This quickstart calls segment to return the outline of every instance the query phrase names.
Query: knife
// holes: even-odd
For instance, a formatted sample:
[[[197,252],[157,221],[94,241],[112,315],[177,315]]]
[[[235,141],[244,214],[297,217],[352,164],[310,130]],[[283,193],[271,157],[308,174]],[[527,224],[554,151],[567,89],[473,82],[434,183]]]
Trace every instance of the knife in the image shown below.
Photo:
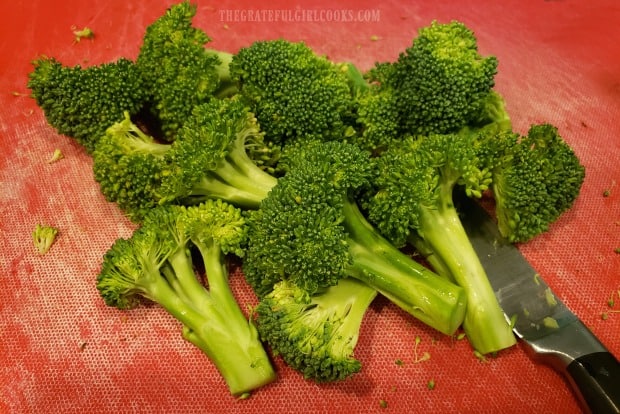
[[[458,205],[463,224],[488,276],[499,303],[516,336],[525,343],[530,354],[535,360],[549,365],[564,375],[575,392],[585,411],[597,414],[620,413],[620,364],[616,358],[551,290],[517,248],[502,237],[493,218],[478,203],[464,196]]]

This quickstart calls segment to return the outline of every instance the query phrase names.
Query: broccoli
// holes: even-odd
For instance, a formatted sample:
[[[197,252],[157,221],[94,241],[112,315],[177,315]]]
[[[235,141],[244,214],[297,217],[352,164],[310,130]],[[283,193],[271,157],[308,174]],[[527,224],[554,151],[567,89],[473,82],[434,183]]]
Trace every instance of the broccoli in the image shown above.
[[[473,32],[462,23],[455,21],[443,24],[434,21],[431,25],[421,28],[410,46],[403,51],[395,62],[379,62],[365,74],[370,87],[356,97],[356,128],[359,132],[363,147],[380,152],[394,140],[404,135],[420,135],[455,132],[467,126],[496,121],[507,117],[502,99],[496,92],[491,96],[498,62],[494,56],[481,56],[478,51],[477,40]]]
[[[482,265],[472,246],[460,220],[453,197],[456,188],[464,188],[467,195],[476,198],[489,188],[491,181],[491,173],[482,162],[487,158],[479,156],[480,141],[493,134],[464,133],[460,134],[432,134],[414,139],[410,137],[404,138],[373,161],[379,173],[372,190],[368,192],[362,204],[367,211],[369,220],[388,240],[400,247],[413,238],[415,246],[422,246],[421,251],[432,256],[434,263],[439,263],[438,273],[447,273],[459,285],[463,287],[467,295],[467,307],[463,327],[473,347],[483,354],[495,352],[513,345],[516,341],[497,301]]]
[[[162,138],[169,141],[174,140],[176,133],[190,115],[194,106],[209,101],[222,89],[226,89],[229,85],[228,64],[232,58],[229,53],[208,49],[204,46],[211,40],[204,31],[193,26],[192,21],[198,7],[186,0],[170,7],[163,15],[147,27],[142,42],[136,62],[137,67],[152,94],[149,106],[160,126]]]
[[[256,208],[278,180],[256,165],[246,152],[246,146],[260,146],[263,137],[255,118],[238,98],[234,98],[215,99],[197,106],[178,132],[177,139],[171,143],[162,143],[145,133],[127,117],[121,122],[110,127],[93,154],[95,179],[99,182],[101,190],[108,200],[116,202],[131,219],[139,222],[152,206],[168,203],[189,205],[198,203],[208,198],[218,198],[245,208]]]
[[[55,226],[37,224],[32,234],[34,246],[42,256],[48,252],[55,241],[58,235],[58,228],[54,227]]]
[[[355,133],[349,128],[348,118],[352,116],[353,104],[348,65],[335,63],[317,54],[303,42],[293,42],[282,39],[257,41],[246,47],[242,48],[234,55],[230,64],[230,74],[233,80],[238,83],[239,93],[249,103],[269,141],[282,144],[291,139],[300,138],[342,139],[349,134]]]
[[[162,196],[164,200],[184,201],[190,204],[192,199],[207,197],[217,197],[246,208],[257,208],[262,200],[276,183],[277,179],[257,166],[248,154],[246,147],[262,146],[263,134],[255,117],[238,96],[226,99],[214,100],[196,107],[179,132],[176,140],[167,156],[170,170],[162,182]]]
[[[249,245],[243,265],[244,275],[259,297],[267,295],[280,280],[289,280],[311,295],[336,284],[345,277],[353,277],[369,285],[406,311],[441,332],[451,334],[461,324],[465,305],[462,289],[432,272],[397,249],[379,234],[366,220],[355,201],[356,192],[368,184],[373,175],[368,154],[356,146],[339,141],[315,143],[298,152],[299,156],[291,168],[278,182],[261,204],[260,208],[252,213],[249,220]]]
[[[90,153],[95,149],[96,144],[105,133],[107,128],[116,122],[122,121],[125,112],[135,116],[141,111],[148,96],[147,88],[134,62],[122,57],[114,62],[86,67],[78,65],[71,67],[64,65],[55,58],[41,57],[33,62],[34,69],[29,74],[28,87],[38,106],[42,109],[48,123],[60,133],[76,140]]]
[[[548,124],[532,125],[526,135],[521,137],[505,134],[500,135],[506,153],[501,157],[492,170],[492,187],[499,232],[511,242],[525,242],[548,230],[551,223],[555,222],[561,214],[571,208],[579,193],[585,177],[585,169],[571,147],[563,140],[555,126]]]
[[[283,280],[275,284],[272,291],[263,297],[255,309],[257,320],[257,328],[262,340],[269,344],[275,355],[280,355],[288,365],[303,374],[304,378],[322,382],[329,382],[345,379],[361,370],[361,362],[354,357],[354,350],[358,340],[363,319],[369,306],[377,295],[377,291],[364,283],[352,278],[343,278],[335,285],[312,294],[287,280]]]
[[[218,369],[233,395],[241,395],[271,382],[275,379],[275,373],[253,323],[245,317],[230,288],[226,260],[226,254],[242,254],[247,238],[247,228],[242,211],[220,200],[208,200],[201,204],[188,207],[169,205],[154,207],[145,218],[143,224],[128,238],[119,238],[105,254],[100,272],[97,277],[97,287],[106,304],[121,309],[132,309],[146,299],[157,303],[182,324],[183,337],[203,351]],[[202,267],[206,275],[206,287],[197,276]]]
[[[474,348],[482,354],[498,351],[514,343],[514,338],[499,306],[488,280],[465,232],[457,211],[455,191],[478,200],[485,194],[493,194],[495,201],[495,208],[500,232],[512,242],[526,241],[543,232],[565,211],[571,207],[578,194],[584,178],[584,170],[574,152],[560,137],[556,128],[548,124],[532,126],[527,135],[522,137],[507,128],[509,123],[504,117],[492,115],[504,113],[501,108],[498,112],[489,111],[488,123],[480,128],[465,128],[457,133],[447,134],[430,134],[416,139],[409,137],[396,144],[375,160],[379,174],[373,190],[369,192],[363,204],[370,220],[382,234],[397,246],[410,242],[426,255],[439,273],[450,277],[466,290],[468,299],[464,328]]]

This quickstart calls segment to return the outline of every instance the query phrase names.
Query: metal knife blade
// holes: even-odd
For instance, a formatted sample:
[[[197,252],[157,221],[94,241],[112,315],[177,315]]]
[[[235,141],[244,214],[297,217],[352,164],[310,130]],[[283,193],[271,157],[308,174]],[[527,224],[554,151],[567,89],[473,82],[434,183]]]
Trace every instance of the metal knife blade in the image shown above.
[[[487,212],[474,201],[464,197],[458,204],[464,226],[487,274],[499,302],[517,337],[526,343],[532,356],[556,369],[566,377],[586,411],[594,413],[620,413],[620,363],[579,319],[553,292],[517,248],[501,236],[495,222]]]

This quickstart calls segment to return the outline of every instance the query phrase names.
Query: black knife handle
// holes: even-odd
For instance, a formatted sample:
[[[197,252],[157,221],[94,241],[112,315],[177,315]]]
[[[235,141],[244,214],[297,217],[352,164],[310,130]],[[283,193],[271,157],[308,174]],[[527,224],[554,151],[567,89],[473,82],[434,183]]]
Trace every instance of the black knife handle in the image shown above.
[[[609,352],[597,352],[579,357],[568,365],[567,370],[571,382],[575,385],[582,397],[584,402],[593,414],[616,414],[620,413],[620,364],[616,358]]]

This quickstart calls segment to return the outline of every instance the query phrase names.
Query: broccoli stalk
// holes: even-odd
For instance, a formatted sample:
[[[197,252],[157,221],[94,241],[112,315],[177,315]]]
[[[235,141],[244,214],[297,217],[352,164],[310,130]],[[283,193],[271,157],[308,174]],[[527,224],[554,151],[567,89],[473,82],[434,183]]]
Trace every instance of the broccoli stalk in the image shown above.
[[[461,323],[465,310],[464,294],[461,288],[438,276],[391,245],[372,228],[358,209],[354,200],[355,192],[367,184],[372,175],[368,155],[355,146],[341,142],[334,141],[325,143],[314,143],[299,151],[287,174],[280,180],[250,219],[250,241],[244,265],[244,275],[260,297],[269,293],[278,281],[285,278],[311,294],[336,284],[344,277],[350,276],[358,279],[380,292],[406,311],[443,333],[452,334]]]
[[[244,316],[228,284],[225,253],[242,253],[246,237],[245,222],[241,211],[221,201],[210,200],[202,204],[190,207],[172,206],[162,206],[152,209],[142,224],[129,239],[118,239],[106,253],[96,285],[107,305],[125,309],[132,308],[140,304],[140,298],[146,298],[159,304],[183,325],[183,337],[203,351],[218,369],[233,395],[243,394],[274,381],[275,375],[271,363],[259,339],[256,327]],[[195,247],[200,251],[206,274],[207,288],[197,278],[191,252]]]
[[[483,268],[466,234],[454,204],[453,195],[456,188],[464,187],[470,197],[478,198],[490,185],[491,175],[479,154],[481,143],[477,140],[483,135],[471,134],[447,134],[403,139],[399,145],[394,145],[374,161],[379,172],[374,189],[364,204],[368,210],[368,217],[381,233],[397,246],[402,246],[409,240],[422,247],[424,252],[431,257],[431,262],[439,265],[438,272],[447,276],[465,290],[467,297],[467,307],[463,327],[473,347],[482,354],[493,352],[512,346],[516,341],[500,307]]]
[[[276,355],[280,355],[288,365],[303,374],[304,378],[322,382],[328,382],[346,379],[361,369],[361,362],[354,357],[354,351],[359,338],[362,322],[367,311],[377,294],[376,290],[353,278],[343,278],[335,285],[311,295],[305,290],[286,280],[281,281],[275,284],[272,291],[263,297],[256,308],[257,327],[262,339],[270,345]]]
[[[465,309],[463,293],[446,283],[433,272],[416,262],[396,248],[378,233],[376,229],[369,224],[355,202],[349,199],[343,203],[344,226],[348,234],[347,241],[352,262],[347,269],[348,274],[370,285],[401,308],[419,320],[445,334],[450,335],[462,324]]]

